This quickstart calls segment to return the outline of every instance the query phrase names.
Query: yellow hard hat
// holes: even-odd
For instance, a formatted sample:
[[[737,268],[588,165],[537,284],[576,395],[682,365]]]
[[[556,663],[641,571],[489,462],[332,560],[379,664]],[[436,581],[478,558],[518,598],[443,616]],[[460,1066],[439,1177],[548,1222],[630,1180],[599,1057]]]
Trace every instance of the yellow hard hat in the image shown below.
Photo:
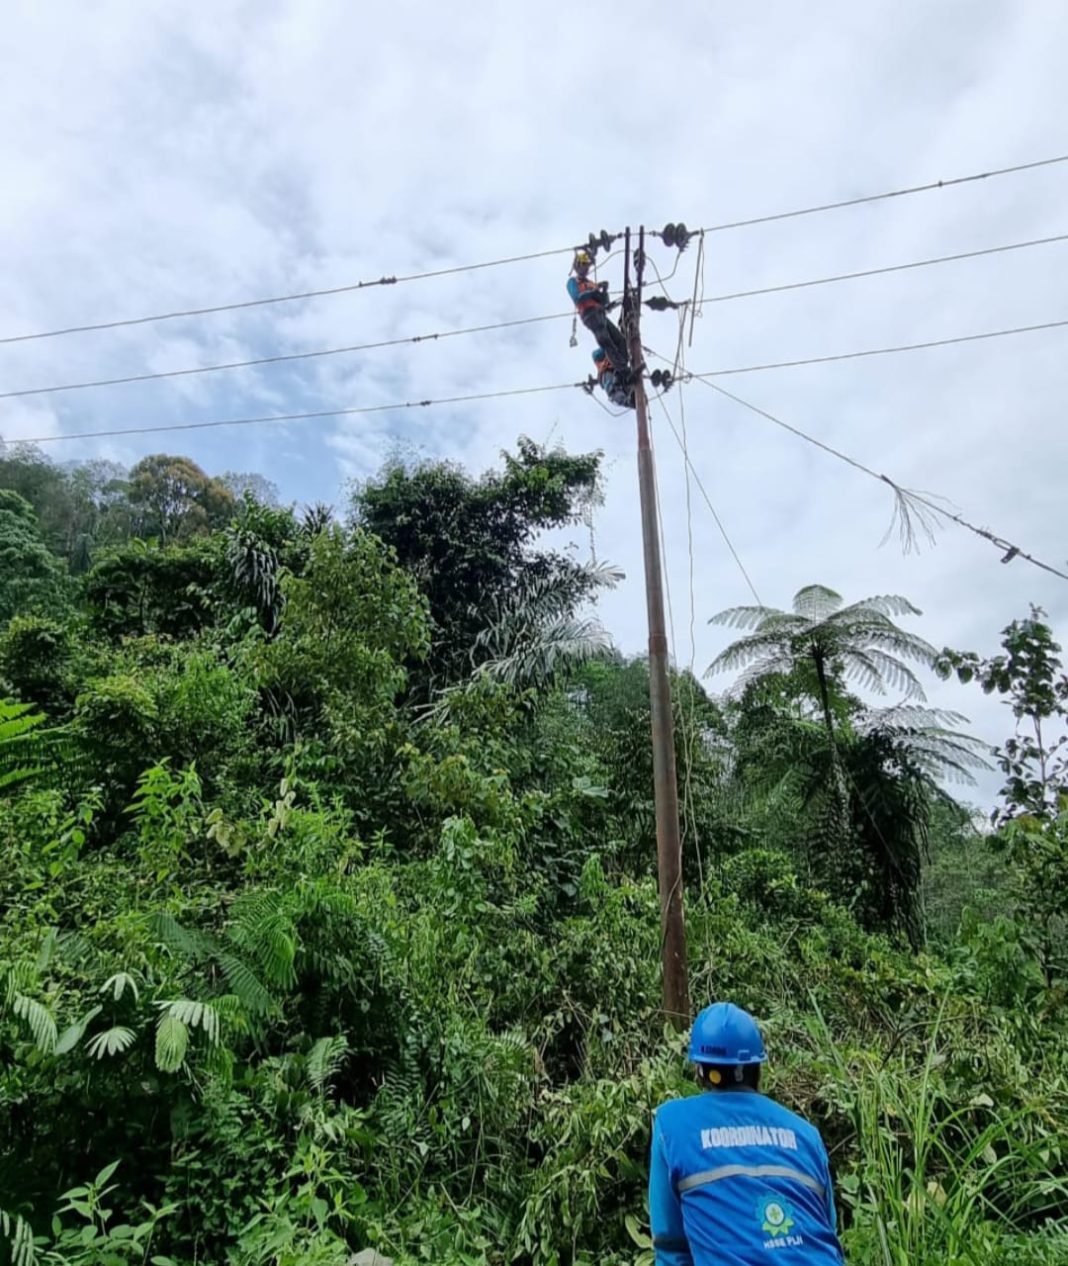
[[[576,267],[583,266],[590,266],[592,262],[591,256],[584,250],[580,250],[575,254],[574,264]]]

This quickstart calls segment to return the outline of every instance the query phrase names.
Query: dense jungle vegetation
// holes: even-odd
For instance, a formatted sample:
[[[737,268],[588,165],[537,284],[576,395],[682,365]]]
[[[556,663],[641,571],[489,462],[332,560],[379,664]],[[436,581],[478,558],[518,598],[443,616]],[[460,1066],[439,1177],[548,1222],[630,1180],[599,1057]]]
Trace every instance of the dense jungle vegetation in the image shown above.
[[[480,478],[447,464],[391,465],[336,506],[287,507],[259,476],[209,476],[183,456],[59,466],[31,448],[0,447],[0,1249],[17,1263],[342,1266],[370,1248],[400,1263],[649,1263],[644,1190],[651,1110],[667,1096],[693,1092],[683,1042],[661,1017],[647,673],[621,657],[590,612],[616,572],[549,548],[545,534],[589,514],[598,497],[599,457],[520,444]],[[1065,678],[1053,632],[1037,608],[991,636],[987,655],[931,647],[905,598],[838,594],[812,583],[777,610],[700,611],[740,630],[708,679],[674,675],[693,1001],[731,998],[760,1017],[772,1055],[767,1088],[820,1126],[831,1152],[848,1261],[875,1266],[1068,1262],[1068,786]],[[1006,740],[994,754],[966,735],[964,718],[924,708],[922,686],[936,671],[1005,699]],[[974,806],[966,778],[985,758],[1004,774],[997,804]]]

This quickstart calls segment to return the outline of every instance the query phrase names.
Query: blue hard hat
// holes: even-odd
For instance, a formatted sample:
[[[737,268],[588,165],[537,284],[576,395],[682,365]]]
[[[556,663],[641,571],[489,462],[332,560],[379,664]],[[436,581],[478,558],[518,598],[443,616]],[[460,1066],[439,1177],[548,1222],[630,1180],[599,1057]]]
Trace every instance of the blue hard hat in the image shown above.
[[[692,1063],[741,1066],[763,1063],[767,1057],[762,1037],[756,1022],[750,1014],[732,1003],[718,1002],[701,1011],[694,1022],[690,1037],[689,1058]]]
[[[592,353],[592,357],[596,363],[606,358],[607,354],[602,347],[598,346]]]

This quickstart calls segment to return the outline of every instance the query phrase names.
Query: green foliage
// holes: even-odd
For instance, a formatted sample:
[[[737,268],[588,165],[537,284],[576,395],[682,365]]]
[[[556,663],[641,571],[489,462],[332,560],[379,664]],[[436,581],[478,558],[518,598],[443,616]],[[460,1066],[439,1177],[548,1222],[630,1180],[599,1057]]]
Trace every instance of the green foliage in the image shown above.
[[[84,580],[87,612],[92,628],[115,639],[154,633],[177,638],[190,637],[213,623],[218,614],[218,587],[222,574],[223,547],[220,538],[208,537],[185,544],[166,546],[138,539],[103,552]]]
[[[0,629],[15,615],[61,612],[67,604],[68,584],[64,569],[48,549],[41,536],[36,516],[31,505],[17,493],[0,487]]]
[[[62,752],[62,734],[42,728],[45,720],[44,716],[33,711],[30,705],[0,700],[0,792],[27,782],[38,777],[55,764],[57,756]]]
[[[520,439],[516,456],[504,452],[504,472],[488,472],[476,481],[454,464],[429,462],[408,468],[399,463],[389,464],[378,478],[356,489],[353,499],[354,520],[394,548],[398,562],[415,576],[427,600],[434,633],[434,652],[430,665],[435,677],[447,682],[467,674],[478,635],[495,624],[522,594],[532,594],[537,583],[548,583],[555,593],[567,592],[573,604],[590,593],[596,582],[581,566],[557,552],[530,548],[540,531],[576,522],[598,494],[599,454],[571,455]]]
[[[1063,671],[1058,646],[1041,610],[1033,607],[1029,619],[1012,622],[1002,633],[1003,654],[985,660],[974,654],[945,650],[937,666],[943,676],[955,671],[961,682],[976,681],[985,692],[1005,694],[1018,723],[1016,731],[995,754],[1006,779],[1002,792],[1003,804],[992,817],[1000,829],[992,839],[993,852],[1007,860],[1012,893],[1023,922],[1022,932],[1034,951],[1048,985],[1068,981],[1068,927],[1064,897],[1068,882],[1068,677]]]
[[[233,494],[220,480],[210,478],[190,458],[156,454],[141,459],[128,473],[129,499],[137,517],[137,532],[142,537],[158,537],[162,544],[224,526],[233,513],[235,506]]]
[[[6,681],[18,698],[41,707],[61,709],[68,704],[67,677],[71,657],[72,641],[70,628],[56,619],[40,616],[23,615],[14,617],[0,635],[0,678]]]
[[[321,506],[299,517],[254,488],[213,533],[207,503],[125,501],[126,516],[172,513],[167,545],[124,538],[97,481],[77,512],[68,475],[29,459],[9,467],[38,500],[50,545],[75,521],[98,533],[79,612],[16,616],[0,637],[0,673],[22,701],[0,710],[0,768],[35,772],[0,789],[0,1242],[16,1262],[349,1266],[357,1252],[413,1263],[649,1266],[644,1199],[650,1113],[665,1096],[691,1092],[682,1039],[662,1025],[646,666],[598,650],[578,606],[598,582],[594,570],[535,548],[540,530],[572,520],[595,483],[597,461],[524,447],[503,472],[478,481],[438,465],[389,472],[358,498],[361,528],[340,528]],[[1065,809],[1053,759],[989,848],[933,779],[969,769],[978,753],[949,716],[914,708],[867,710],[845,687],[847,641],[886,627],[868,611],[827,612],[828,593],[810,590],[791,668],[717,702],[687,673],[673,674],[693,999],[730,996],[760,1016],[772,1053],[770,1092],[817,1121],[831,1148],[850,1260],[867,1266],[1055,1262],[1068,1152],[1068,1038],[1063,1005]],[[1030,691],[1022,720],[1055,722],[1057,674],[1045,639],[1045,693]],[[816,622],[826,629],[825,694],[807,652]],[[936,953],[912,950],[921,891]]]
[[[922,639],[895,626],[891,615],[920,613],[902,597],[885,595],[845,606],[837,593],[818,585],[799,590],[790,613],[757,607],[733,608],[713,617],[714,622],[754,628],[755,632],[729,645],[709,669],[743,668],[739,750],[743,775],[777,808],[788,807],[797,819],[797,833],[811,874],[854,912],[864,927],[902,932],[915,947],[922,943],[921,878],[929,841],[931,816],[944,795],[937,780],[946,777],[969,782],[971,769],[985,764],[983,743],[948,727],[965,721],[961,715],[922,708],[908,700],[924,698],[920,681],[907,661],[933,665],[937,652]],[[868,709],[845,689],[847,680],[882,695],[890,688],[903,692],[904,703],[888,709]]]

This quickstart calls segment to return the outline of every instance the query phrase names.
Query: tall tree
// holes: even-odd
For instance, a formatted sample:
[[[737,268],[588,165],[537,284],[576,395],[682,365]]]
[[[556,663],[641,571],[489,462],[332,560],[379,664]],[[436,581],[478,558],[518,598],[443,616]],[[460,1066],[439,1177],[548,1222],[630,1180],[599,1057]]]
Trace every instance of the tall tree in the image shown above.
[[[891,709],[868,710],[846,687],[849,681],[880,694],[898,689],[907,701],[923,700],[925,692],[911,664],[931,664],[938,653],[923,639],[895,625],[891,615],[920,613],[904,597],[889,595],[867,598],[847,606],[833,590],[814,584],[797,592],[790,612],[762,607],[736,607],[717,614],[711,622],[754,629],[722,651],[708,670],[742,669],[743,698],[753,715],[744,721],[741,769],[773,802],[797,805],[798,829],[810,864],[822,883],[868,926],[903,931],[915,945],[922,939],[920,885],[933,805],[942,795],[937,779],[946,776],[969,780],[969,769],[982,762],[983,745],[949,727],[965,718],[909,705]]]
[[[64,606],[67,582],[63,566],[48,549],[42,538],[37,518],[31,505],[21,495],[6,489],[0,489],[0,626],[19,613],[47,613]]]
[[[129,477],[129,495],[131,503],[139,513],[138,534],[142,536],[157,536],[163,544],[223,526],[233,514],[236,506],[234,496],[220,480],[209,477],[197,464],[187,457],[157,454],[145,457],[131,469]]]
[[[711,618],[711,623],[755,630],[724,649],[709,667],[708,673],[743,668],[742,682],[773,674],[810,674],[828,734],[833,737],[832,680],[851,681],[882,695],[889,689],[899,689],[905,697],[923,700],[924,694],[920,681],[905,659],[928,666],[935,661],[937,650],[923,639],[896,626],[889,616],[922,613],[903,597],[887,595],[865,598],[846,607],[837,592],[820,585],[809,585],[796,593],[790,612],[765,607],[745,606],[726,609]]]
[[[504,471],[490,471],[475,480],[453,463],[427,462],[410,468],[396,462],[353,493],[353,520],[394,547],[399,563],[413,574],[428,600],[436,637],[431,670],[439,682],[463,676],[478,659],[478,634],[498,623],[501,610],[531,591],[535,581],[552,581],[554,595],[569,590],[568,606],[572,612],[596,587],[596,578],[581,564],[558,551],[534,548],[540,532],[577,522],[597,492],[600,453],[572,455],[542,447],[525,438],[519,441],[517,455],[504,454]]]

